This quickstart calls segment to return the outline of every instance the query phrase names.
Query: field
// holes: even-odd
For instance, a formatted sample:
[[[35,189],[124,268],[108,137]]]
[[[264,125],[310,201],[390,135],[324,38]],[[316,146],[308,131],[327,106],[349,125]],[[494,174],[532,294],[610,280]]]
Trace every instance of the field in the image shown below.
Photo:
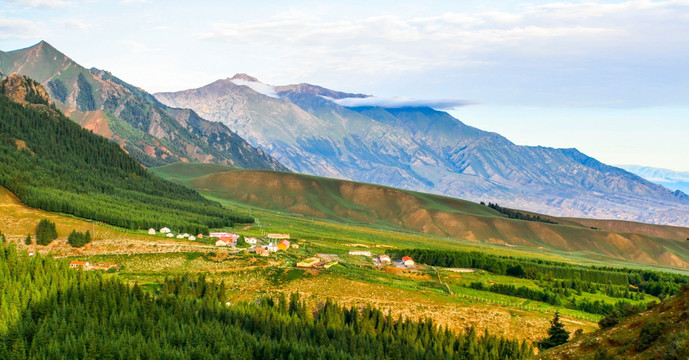
[[[215,192],[201,192],[210,199],[218,201],[236,214],[253,216],[257,222],[224,229],[248,236],[259,236],[272,232],[289,233],[300,247],[265,258],[213,246],[209,241],[198,242],[179,241],[146,234],[142,231],[128,231],[63,215],[44,212],[24,206],[5,189],[0,189],[2,204],[0,212],[0,228],[15,242],[20,243],[42,217],[56,222],[60,238],[47,247],[30,246],[42,253],[99,263],[115,262],[121,266],[114,275],[156,292],[165,278],[172,276],[203,276],[226,285],[231,303],[251,300],[261,295],[298,292],[314,307],[329,297],[343,304],[364,306],[372,304],[392,314],[416,318],[433,318],[436,323],[457,330],[472,326],[508,336],[535,341],[544,336],[554,311],[561,313],[568,330],[573,331],[580,328],[586,332],[594,330],[600,315],[537,301],[471,288],[471,283],[507,284],[539,289],[547,288],[549,283],[494,274],[483,270],[442,268],[420,265],[414,269],[406,269],[395,266],[378,267],[367,257],[347,255],[349,249],[366,249],[377,255],[404,248],[426,248],[452,250],[479,250],[484,253],[592,265],[629,265],[626,261],[607,257],[561,251],[549,248],[534,249],[528,246],[510,246],[420,233],[392,225],[366,226],[350,221],[310,218],[280,211],[266,210],[221,197]],[[319,253],[333,255],[340,263],[329,269],[296,269],[295,263]],[[80,249],[70,248],[65,242],[65,235],[72,229],[95,232],[95,241]],[[610,297],[601,292],[589,293],[583,292],[577,299],[599,300],[612,304],[621,299]],[[683,269],[651,264],[639,264],[643,267],[685,273]],[[184,174],[177,174],[178,179],[194,179],[194,170]],[[480,211],[493,211],[476,204]],[[648,296],[643,301],[656,299]]]

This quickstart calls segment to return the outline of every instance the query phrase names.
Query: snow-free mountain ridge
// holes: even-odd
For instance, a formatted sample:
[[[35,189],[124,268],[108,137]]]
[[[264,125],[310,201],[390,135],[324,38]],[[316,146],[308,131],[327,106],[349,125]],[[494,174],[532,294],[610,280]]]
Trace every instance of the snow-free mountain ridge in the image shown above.
[[[673,192],[622,169],[604,164],[576,150],[515,145],[503,136],[468,126],[447,113],[426,107],[405,107],[387,108],[378,106],[344,107],[331,99],[364,98],[368,95],[344,93],[308,84],[273,86],[279,98],[270,97],[226,79],[217,81],[197,89],[155,94],[156,99],[169,106],[191,108],[207,119],[222,122],[253,145],[267,150],[271,155],[296,172],[372,183],[463,198],[475,201],[496,202],[506,206],[559,216],[606,218],[689,226],[689,198],[681,192]]]

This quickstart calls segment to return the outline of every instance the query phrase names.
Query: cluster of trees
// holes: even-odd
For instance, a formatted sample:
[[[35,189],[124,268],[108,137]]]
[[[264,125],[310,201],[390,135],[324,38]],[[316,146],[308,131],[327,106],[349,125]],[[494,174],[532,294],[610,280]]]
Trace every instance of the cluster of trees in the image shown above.
[[[230,226],[235,222],[253,222],[253,218],[234,215],[218,203],[207,200],[191,189],[160,179],[147,171],[113,142],[87,131],[55,110],[26,107],[13,102],[4,96],[0,96],[0,185],[9,189],[27,205],[50,211],[68,213],[79,217],[92,219],[131,229],[168,227],[191,233],[208,233],[208,228]],[[15,140],[23,140],[26,144],[26,148],[19,150]]]
[[[39,245],[47,245],[57,238],[58,236],[55,223],[50,221],[46,219],[42,219],[39,223],[36,228],[36,243]]]
[[[545,291],[531,288],[524,286],[517,287],[513,285],[495,283],[491,285],[487,285],[482,282],[472,282],[470,285],[471,288],[478,290],[488,291],[500,294],[538,301],[558,306],[562,305],[563,301],[558,295],[550,291]]]
[[[289,300],[284,297],[228,306],[223,302],[222,284],[208,283],[203,276],[168,278],[157,295],[146,292],[138,285],[128,286],[115,277],[107,277],[94,272],[70,271],[65,262],[41,256],[29,257],[12,246],[0,245],[0,298],[13,300],[0,302],[0,359],[72,358],[151,359],[371,359],[523,359],[532,355],[531,344],[470,330],[464,333],[457,333],[435,325],[432,321],[395,318],[375,308],[342,307],[330,301],[323,302],[316,310],[311,309],[294,293]]]
[[[391,252],[393,257],[398,258],[404,255],[409,255],[418,263],[444,267],[481,269],[497,274],[538,280],[543,290],[499,284],[489,285],[478,282],[471,284],[471,288],[539,301],[580,310],[595,314],[606,315],[613,313],[618,308],[626,307],[630,303],[622,301],[614,304],[599,301],[577,300],[574,295],[580,295],[584,291],[591,293],[603,292],[613,297],[635,300],[643,300],[646,294],[663,297],[678,294],[682,285],[689,282],[689,277],[677,274],[635,269],[606,267],[589,267],[544,260],[491,255],[475,251],[452,251],[421,249],[408,249]]]
[[[73,230],[68,237],[68,243],[73,247],[82,247],[86,244],[91,242],[92,238],[90,233],[91,232],[87,230],[85,233],[78,232],[75,230]]]
[[[509,218],[514,219],[529,221],[533,221],[554,224],[558,223],[548,218],[542,217],[540,215],[536,215],[536,216],[516,210],[499,206],[497,203],[493,203],[489,202],[488,205],[481,201],[481,205],[487,206],[501,213],[505,215]]]

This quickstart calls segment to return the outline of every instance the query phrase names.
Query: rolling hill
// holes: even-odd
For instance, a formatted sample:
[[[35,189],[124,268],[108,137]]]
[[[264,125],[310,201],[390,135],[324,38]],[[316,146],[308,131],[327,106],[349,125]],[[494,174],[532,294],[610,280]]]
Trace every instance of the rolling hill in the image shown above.
[[[468,126],[445,112],[425,107],[396,107],[389,105],[372,106],[374,97],[340,92],[308,84],[271,87],[243,73],[230,78],[219,80],[197,89],[154,94],[157,100],[170,106],[191,108],[207,119],[224,123],[255,146],[261,147],[292,170],[301,173],[377,184],[462,198],[474,201],[497,202],[506,206],[558,216],[603,218],[685,226],[689,226],[689,197],[682,193],[672,191],[618,168],[606,165],[574,149],[561,149],[516,145],[500,135]]]
[[[646,225],[649,228],[634,227],[636,223],[622,223],[617,230],[601,230],[604,225],[616,221],[602,221],[595,230],[584,220],[543,216],[558,224],[510,219],[489,207],[463,200],[369,184],[281,172],[231,169],[215,165],[178,163],[151,170],[159,176],[191,186],[206,195],[271,210],[351,224],[362,224],[370,227],[400,230],[480,242],[561,251],[577,256],[606,258],[639,263],[659,264],[675,267],[689,267],[689,243],[686,239],[689,229]]]
[[[25,75],[43,84],[52,99],[64,113],[83,127],[114,141],[144,166],[155,166],[180,161],[212,162],[247,168],[285,170],[286,168],[265,152],[250,145],[243,139],[223,125],[206,121],[190,110],[175,109],[164,106],[143,90],[127,83],[103,70],[84,68],[46,42],[42,41],[32,47],[8,52],[0,52],[0,73]]]

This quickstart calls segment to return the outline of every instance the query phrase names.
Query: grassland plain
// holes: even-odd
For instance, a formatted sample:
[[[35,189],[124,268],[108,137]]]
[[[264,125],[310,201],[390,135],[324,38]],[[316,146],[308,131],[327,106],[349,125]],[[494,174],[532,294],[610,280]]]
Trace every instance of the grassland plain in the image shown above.
[[[266,171],[240,170],[214,165],[178,163],[151,170],[162,177],[193,187],[209,198],[233,206],[252,210],[251,215],[255,215],[257,208],[276,215],[290,214],[300,216],[306,220],[326,222],[388,232],[425,234],[435,239],[463,240],[483,244],[495,244],[503,247],[528,249],[562,255],[580,261],[588,258],[618,265],[633,263],[680,268],[689,267],[689,243],[684,235],[689,229],[611,221],[598,221],[594,227],[585,220],[557,218],[542,216],[558,223],[556,224],[509,219],[495,210],[475,203],[441,196],[412,192],[379,186],[297,174]],[[599,230],[605,227],[611,230]]]
[[[324,219],[314,219],[282,212],[265,210],[222,199],[222,203],[239,213],[249,214],[260,221],[252,225],[240,225],[230,230],[246,235],[259,235],[263,232],[287,232],[297,239],[300,248],[266,258],[242,254],[230,254],[227,250],[201,243],[180,242],[146,234],[142,231],[126,231],[58,214],[52,214],[24,206],[6,190],[0,188],[2,197],[2,220],[0,228],[18,243],[44,217],[56,222],[61,237],[48,247],[31,246],[42,252],[95,262],[115,262],[121,265],[121,270],[113,275],[144,286],[151,291],[157,291],[166,277],[178,275],[201,275],[227,285],[230,302],[250,301],[260,295],[299,291],[314,306],[329,297],[344,304],[359,305],[374,304],[397,316],[402,315],[416,318],[431,317],[439,324],[460,330],[472,325],[496,333],[533,341],[543,337],[553,312],[559,309],[563,314],[569,331],[580,328],[591,332],[600,316],[538,302],[469,288],[467,284],[477,280],[495,283],[517,284],[538,288],[537,282],[490,274],[485,272],[460,273],[447,269],[433,269],[421,266],[417,271],[399,271],[392,267],[382,270],[373,266],[368,258],[346,255],[350,248],[368,248],[376,255],[397,248],[423,247],[427,248],[477,250],[496,255],[506,255],[601,265],[610,263],[604,259],[587,259],[552,250],[483,243],[415,233],[408,230],[382,227],[370,227]],[[292,267],[299,260],[319,252],[339,255],[340,264],[328,270],[302,270]],[[64,235],[73,228],[83,231],[94,228],[97,240],[81,249],[73,249],[64,243]],[[601,294],[583,294],[585,298],[600,299],[611,303],[617,300]]]

